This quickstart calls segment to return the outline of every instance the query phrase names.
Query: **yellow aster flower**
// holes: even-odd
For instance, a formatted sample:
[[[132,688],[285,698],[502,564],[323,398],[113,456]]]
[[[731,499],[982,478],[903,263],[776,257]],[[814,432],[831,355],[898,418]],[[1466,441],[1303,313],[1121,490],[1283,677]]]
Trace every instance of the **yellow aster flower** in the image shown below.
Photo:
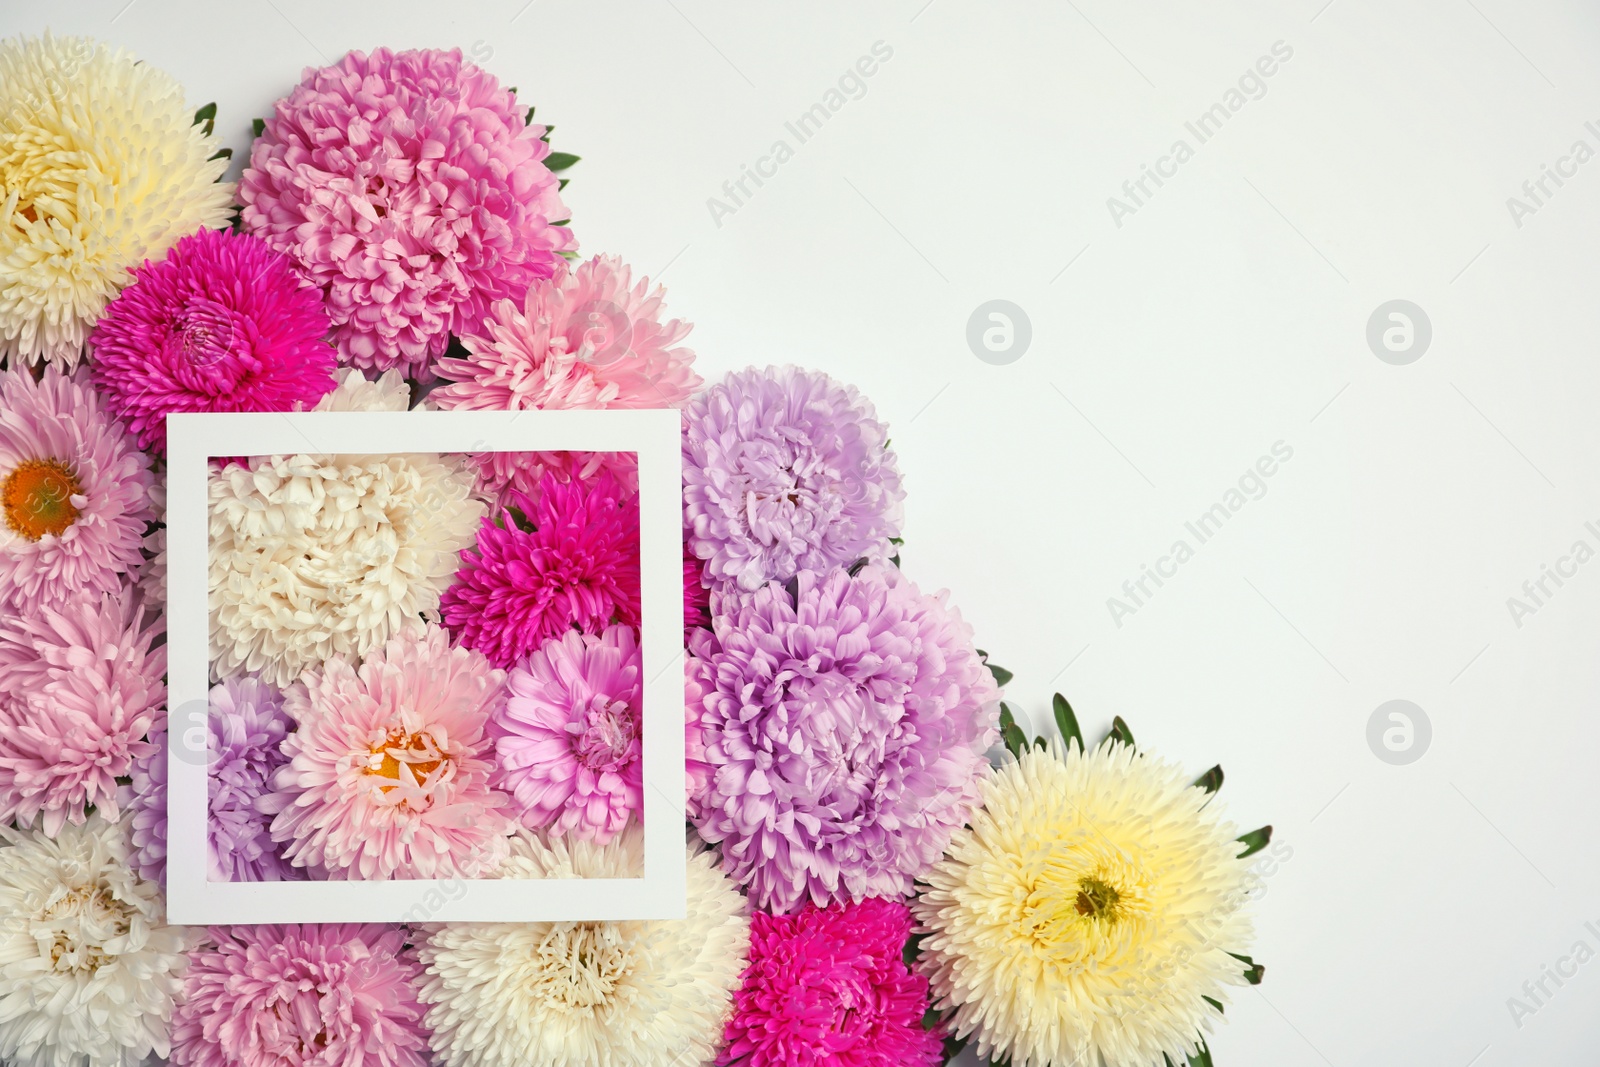
[[[1090,753],[1052,741],[1048,749],[1028,749],[982,783],[983,806],[927,875],[913,910],[925,936],[918,965],[929,976],[936,1009],[948,1012],[958,1037],[975,1036],[980,1059],[1008,1057],[1013,1067],[1161,1067],[1194,1052],[1227,1001],[1225,987],[1244,984],[1246,965],[1229,953],[1244,953],[1254,934],[1246,905],[1256,882],[1234,828],[1207,806],[1210,796],[1177,768],[1109,740]]]
[[[33,360],[41,357],[68,369],[78,363],[85,338],[106,305],[131,278],[130,270],[148,259],[159,260],[176,240],[203,227],[226,226],[232,206],[233,185],[219,182],[228,160],[213,158],[221,142],[196,125],[181,88],[170,75],[90,39],[47,35],[41,39],[13,38],[0,43],[0,278],[0,356]]]

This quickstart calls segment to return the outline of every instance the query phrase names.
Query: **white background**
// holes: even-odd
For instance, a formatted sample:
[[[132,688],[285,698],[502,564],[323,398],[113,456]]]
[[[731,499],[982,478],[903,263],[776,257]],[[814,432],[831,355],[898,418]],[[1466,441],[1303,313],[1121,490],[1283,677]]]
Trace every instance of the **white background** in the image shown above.
[[[1591,961],[1518,1028],[1506,1002],[1600,923],[1600,806],[1595,779],[1600,562],[1591,562],[1518,628],[1505,602],[1599,520],[1594,227],[1600,222],[1600,160],[1587,165],[1519,228],[1505,202],[1600,120],[1600,12],[1591,3],[1512,0],[998,4],[953,0],[778,5],[681,0],[343,4],[298,0],[228,4],[143,0],[72,4],[9,0],[0,31],[84,31],[125,45],[184,80],[195,104],[218,100],[220,129],[242,154],[250,125],[300,74],[355,47],[460,46],[537,105],[558,149],[583,155],[567,193],[585,252],[616,252],[667,284],[707,375],[777,360],[819,367],[860,386],[889,421],[909,490],[906,568],[924,587],[948,587],[996,660],[1017,672],[1011,695],[1042,722],[1052,689],[1064,689],[1095,737],[1120,713],[1141,742],[1199,771],[1220,759],[1229,777],[1222,795],[1242,829],[1270,821],[1294,855],[1269,880],[1259,913],[1266,984],[1237,997],[1212,1048],[1225,1067],[1591,1065],[1600,1033],[1600,962]],[[1115,625],[1105,603],[1281,439],[1294,458],[1136,614]],[[1294,56],[1146,205],[1116,227],[1105,201],[1156,159],[1279,39]],[[715,225],[707,203],[880,40],[893,58],[735,214]],[[1408,367],[1381,363],[1364,340],[1368,315],[1394,297],[1416,301],[1432,319],[1432,347]],[[1010,366],[981,363],[964,339],[970,312],[993,297],[1014,301],[1032,318],[1033,346]],[[1392,698],[1415,700],[1432,720],[1432,746],[1418,763],[1391,767],[1368,750],[1367,718]]]

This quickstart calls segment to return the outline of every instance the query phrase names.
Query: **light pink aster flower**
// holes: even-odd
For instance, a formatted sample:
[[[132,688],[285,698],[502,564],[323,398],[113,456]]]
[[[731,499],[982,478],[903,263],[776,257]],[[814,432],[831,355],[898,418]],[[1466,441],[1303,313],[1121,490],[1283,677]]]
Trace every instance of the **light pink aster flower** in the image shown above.
[[[643,806],[640,748],[642,686],[640,649],[631,627],[611,626],[598,636],[569,632],[548,641],[508,675],[508,699],[495,715],[492,726],[499,763],[495,783],[514,795],[525,827],[609,842]]]
[[[544,127],[525,123],[526,108],[491,75],[464,60],[459,50],[351,52],[333,66],[307,70],[300,84],[280,102],[254,145],[239,187],[243,226],[292,258],[305,278],[324,291],[342,361],[364,369],[401,367],[425,382],[433,378],[430,361],[445,351],[451,334],[474,332],[497,300],[521,300],[531,282],[549,277],[576,243],[568,227],[553,225],[568,218],[555,177],[542,161],[550,154]]]
[[[53,603],[87,592],[118,592],[124,573],[139,569],[146,526],[152,516],[150,463],[104,409],[83,368],[69,375],[48,366],[37,383],[24,367],[0,371],[0,606]]]
[[[423,973],[400,928],[377,925],[303,925],[211,927],[203,944],[190,955],[183,996],[172,1018],[172,1062],[179,1067],[424,1067],[431,1062],[418,990]]]
[[[637,453],[625,452],[546,451],[542,452],[497,452],[467,453],[464,458],[477,472],[477,494],[489,503],[492,515],[515,503],[511,494],[520,493],[536,506],[540,498],[540,486],[547,476],[554,482],[563,484],[575,481],[592,482],[605,473],[614,478],[621,494],[632,496],[638,492]]]
[[[563,262],[551,278],[531,285],[521,307],[509,299],[496,303],[481,331],[475,328],[462,339],[469,357],[441,359],[438,373],[455,381],[432,394],[441,408],[504,410],[535,408],[642,408],[679,406],[704,383],[692,369],[693,351],[676,345],[692,328],[678,319],[661,322],[663,289],[649,290],[648,278],[631,285],[631,269],[614,256],[599,256],[569,271]]]
[[[0,616],[0,824],[14,819],[26,827],[39,818],[46,833],[55,836],[66,821],[82,825],[91,804],[110,821],[119,819],[118,777],[129,775],[134,760],[154,751],[146,737],[164,716],[166,649],[151,646],[162,629],[159,620],[147,626],[138,596],[87,594],[60,605],[44,605]]]
[[[285,694],[285,709],[299,726],[282,743],[290,762],[277,772],[260,808],[273,818],[272,839],[286,844],[285,858],[297,866],[326,868],[330,877],[363,879],[477,877],[499,865],[512,827],[506,796],[490,787],[492,740],[486,732],[490,716],[503,696],[505,676],[474,651],[450,646],[445,631],[430,625],[423,632],[404,631],[367,656],[356,669],[340,657],[307,671]]]

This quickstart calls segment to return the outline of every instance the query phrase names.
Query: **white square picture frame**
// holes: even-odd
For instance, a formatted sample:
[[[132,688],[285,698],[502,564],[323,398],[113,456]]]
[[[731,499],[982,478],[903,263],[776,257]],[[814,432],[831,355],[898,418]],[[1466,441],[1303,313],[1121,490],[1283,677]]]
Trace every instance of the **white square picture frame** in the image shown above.
[[[604,921],[684,918],[686,912],[685,773],[682,610],[680,413],[674,409],[633,410],[182,413],[167,419],[167,598],[169,713],[168,748],[167,921],[187,925],[287,923]],[[208,760],[191,755],[196,728],[204,739],[209,714],[208,463],[212,457],[311,454],[518,452],[567,451],[634,452],[638,457],[640,540],[644,874],[627,879],[479,879],[222,882],[207,879]]]

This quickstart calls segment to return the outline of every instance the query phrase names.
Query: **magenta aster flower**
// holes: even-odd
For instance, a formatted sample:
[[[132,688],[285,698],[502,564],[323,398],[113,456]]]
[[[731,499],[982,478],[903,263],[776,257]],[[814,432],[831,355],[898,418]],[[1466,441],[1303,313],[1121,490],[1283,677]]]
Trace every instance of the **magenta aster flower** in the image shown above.
[[[44,831],[54,837],[66,821],[81,825],[91,804],[111,822],[119,819],[118,777],[128,775],[134,760],[154,750],[146,738],[163,713],[166,649],[152,646],[162,630],[159,620],[146,625],[142,603],[131,592],[115,596],[89,593],[59,605],[40,605],[0,615],[0,824],[15,819],[26,828],[41,818]]]
[[[899,902],[872,898],[822,909],[809,905],[795,915],[777,916],[757,912],[752,918],[750,957],[726,1032],[727,1045],[716,1062],[741,1067],[933,1067],[943,1062],[942,1038],[921,1025],[929,1004],[927,979],[909,972],[902,955],[912,926],[907,906]]]
[[[426,1067],[431,1061],[417,991],[423,974],[400,929],[384,925],[321,925],[209,927],[205,942],[190,955],[183,996],[173,1014],[171,1060],[178,1067]]]
[[[506,507],[513,506],[512,492],[520,493],[536,505],[541,495],[540,485],[547,476],[557,482],[594,481],[603,473],[608,473],[615,479],[619,492],[625,496],[635,495],[638,490],[637,452],[546,451],[542,452],[487,452],[466,454],[466,458],[476,471],[478,495],[490,503],[492,513],[497,515]]]
[[[925,596],[894,567],[872,565],[855,574],[801,572],[787,588],[775,581],[750,594],[730,588],[713,597],[713,632],[695,636],[689,668],[711,783],[692,806],[696,825],[705,840],[720,844],[725,870],[748,889],[756,907],[790,912],[808,897],[821,906],[835,900],[905,896],[916,875],[937,859],[976,805],[986,750],[995,738],[999,691],[972,645],[971,630],[940,596]]]
[[[708,627],[710,622],[710,592],[705,582],[703,564],[689,552],[685,545],[683,560],[683,579],[685,643],[689,642],[695,630]]]
[[[490,74],[463,60],[460,51],[351,52],[334,66],[308,70],[296,88],[280,102],[254,145],[239,187],[243,226],[291,257],[304,277],[324,292],[342,360],[363,369],[399,367],[424,381],[432,380],[430,361],[445,351],[451,334],[474,333],[496,301],[522,299],[532,281],[552,277],[563,254],[577,245],[569,228],[553,225],[568,218],[555,177],[542,162],[550,153],[543,126],[525,124],[525,107]]]
[[[499,764],[494,782],[516,798],[522,824],[530,829],[548,829],[555,837],[569,833],[605,844],[642,808],[642,776],[640,752],[642,686],[640,650],[632,628],[612,625],[597,635],[569,631],[548,641],[508,675],[508,699],[494,716],[492,727]]]
[[[694,352],[677,345],[692,328],[678,319],[661,322],[663,289],[650,290],[647,278],[630,287],[631,270],[615,256],[598,256],[570,271],[563,261],[550,279],[531,284],[521,307],[510,299],[495,304],[487,321],[462,338],[468,357],[441,359],[438,373],[455,381],[431,394],[441,408],[508,410],[535,408],[639,408],[679,406],[704,383],[692,368]]]
[[[339,657],[308,671],[285,693],[285,709],[298,726],[281,746],[290,761],[275,773],[272,792],[260,801],[261,811],[273,815],[272,838],[287,845],[284,857],[299,867],[326,868],[330,877],[360,879],[478,877],[495,868],[507,851],[506,837],[513,829],[506,796],[489,787],[493,741],[486,732],[490,716],[503,698],[504,674],[472,650],[451,647],[444,631],[430,624],[424,632],[404,631],[370,654],[355,668]]]
[[[546,476],[537,504],[514,492],[511,499],[532,529],[525,528],[509,510],[484,520],[477,537],[477,549],[463,551],[456,581],[441,597],[443,620],[461,645],[481,651],[496,666],[509,667],[550,639],[574,628],[596,634],[615,622],[637,627],[640,617],[638,498],[621,494],[615,480],[604,474],[592,483],[559,481]]]
[[[865,397],[823,374],[787,367],[737,372],[697,396],[686,406],[683,445],[685,530],[688,543],[713,580],[731,580],[750,591],[769,580],[786,580],[798,572],[888,559],[891,539],[900,533],[904,492],[885,428]]]
[[[325,339],[330,326],[318,290],[304,286],[287,259],[258,238],[225,230],[204,229],[180,240],[160,262],[146,262],[107,309],[91,336],[95,381],[112,413],[123,419],[141,447],[165,454],[165,415],[176,412],[289,411],[311,406],[333,387],[334,351]]]
[[[146,525],[152,517],[150,462],[104,410],[84,368],[69,375],[47,366],[38,382],[21,366],[0,372],[0,556],[0,606],[56,603],[87,592],[117,593],[124,573],[140,568]]]

